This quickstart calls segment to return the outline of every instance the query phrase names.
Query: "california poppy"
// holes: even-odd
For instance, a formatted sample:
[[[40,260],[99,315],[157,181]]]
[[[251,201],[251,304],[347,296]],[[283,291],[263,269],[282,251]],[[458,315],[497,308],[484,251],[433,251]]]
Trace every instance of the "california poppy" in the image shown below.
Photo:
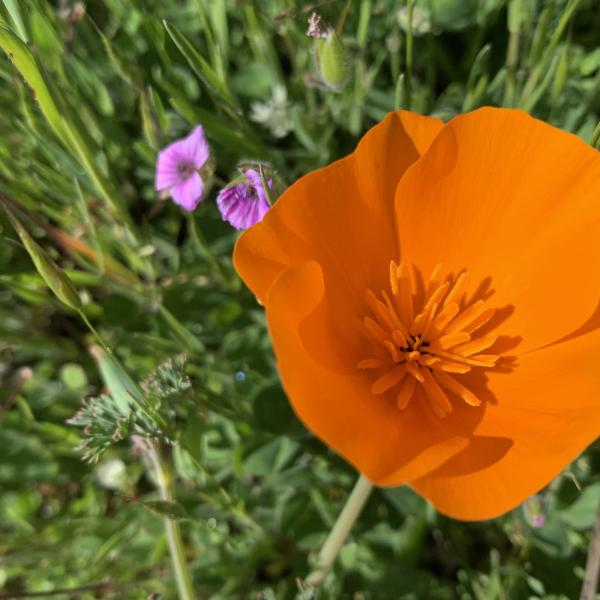
[[[349,461],[373,483],[382,486],[409,485],[447,515],[468,520],[491,518],[513,508],[545,485],[598,436],[600,428],[600,155],[583,141],[516,110],[483,108],[447,122],[402,111],[393,113],[364,136],[353,154],[301,178],[285,192],[264,219],[242,235],[234,252],[235,268],[264,306],[283,384],[296,413],[318,437]]]

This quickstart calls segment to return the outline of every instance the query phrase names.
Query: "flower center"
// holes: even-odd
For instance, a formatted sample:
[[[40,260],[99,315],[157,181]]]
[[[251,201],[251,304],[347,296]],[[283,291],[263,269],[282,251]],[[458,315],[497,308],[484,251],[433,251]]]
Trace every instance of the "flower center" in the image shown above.
[[[192,176],[192,174],[196,171],[196,167],[192,162],[183,161],[178,163],[177,167],[177,171],[179,176],[182,180],[185,180]]]
[[[494,316],[495,309],[489,308],[483,300],[467,301],[463,292],[468,273],[464,272],[453,278],[442,278],[440,264],[433,270],[423,292],[419,293],[413,270],[404,264],[397,265],[393,260],[390,265],[390,282],[391,294],[383,290],[378,298],[369,288],[365,297],[370,312],[357,322],[362,332],[372,343],[376,353],[356,364],[358,369],[374,370],[376,374],[370,390],[375,394],[383,394],[393,389],[396,395],[397,406],[401,410],[407,407],[418,385],[420,385],[434,413],[441,418],[453,411],[448,391],[472,406],[480,406],[481,400],[460,381],[460,376],[477,367],[492,368],[498,359],[497,355],[480,353],[493,346],[498,336],[494,334],[479,335],[476,331]]]

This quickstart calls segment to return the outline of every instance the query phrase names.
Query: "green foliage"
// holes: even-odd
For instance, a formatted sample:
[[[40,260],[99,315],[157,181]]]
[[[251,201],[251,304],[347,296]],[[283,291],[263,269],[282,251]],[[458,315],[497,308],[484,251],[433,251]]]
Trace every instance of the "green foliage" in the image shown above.
[[[0,183],[7,205],[45,257],[72,283],[84,314],[113,354],[98,349],[98,340],[78,315],[53,295],[26,252],[30,249],[1,214],[0,293],[0,590],[6,595],[95,585],[75,598],[176,596],[163,525],[164,516],[179,524],[198,597],[216,599],[313,597],[302,583],[351,488],[356,473],[304,429],[292,411],[279,384],[262,311],[234,273],[230,256],[237,233],[222,222],[214,203],[217,182],[195,214],[187,216],[153,190],[156,151],[202,122],[211,144],[218,187],[236,177],[239,161],[268,162],[282,186],[352,150],[360,134],[394,108],[408,108],[446,119],[485,104],[519,107],[597,144],[600,137],[600,16],[595,0],[413,0],[411,22],[407,3],[400,0],[354,0],[338,34],[344,53],[344,85],[340,90],[324,86],[315,59],[315,40],[304,35],[313,2],[243,0],[102,0],[87,3],[3,0],[0,9],[0,149]],[[375,491],[318,598],[553,599],[578,597],[592,520],[600,497],[599,453],[593,446],[531,504],[489,523],[457,523],[438,515],[408,488]],[[161,499],[137,435],[161,448],[174,465],[175,498]],[[317,7],[327,24],[338,25],[343,2],[323,2]]]

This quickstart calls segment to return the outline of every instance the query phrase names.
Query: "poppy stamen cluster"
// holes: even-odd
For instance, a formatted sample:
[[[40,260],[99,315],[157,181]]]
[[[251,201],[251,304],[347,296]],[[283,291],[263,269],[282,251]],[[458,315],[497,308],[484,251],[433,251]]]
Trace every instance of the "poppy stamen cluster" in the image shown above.
[[[455,277],[442,278],[442,265],[438,265],[432,272],[424,292],[418,293],[414,270],[403,263],[399,265],[390,261],[390,282],[391,294],[382,289],[380,300],[370,288],[364,296],[370,311],[357,323],[362,333],[368,339],[375,354],[359,361],[356,367],[361,370],[375,370],[376,377],[371,386],[371,393],[378,395],[394,390],[398,409],[405,409],[413,397],[416,387],[420,384],[434,413],[443,418],[452,412],[452,404],[448,392],[472,406],[480,406],[481,400],[459,380],[459,376],[469,372],[474,367],[493,368],[499,357],[493,354],[480,354],[495,343],[497,335],[490,333],[481,336],[477,331],[492,318],[496,310],[487,306],[484,300],[466,301],[464,291],[468,273],[464,272]]]

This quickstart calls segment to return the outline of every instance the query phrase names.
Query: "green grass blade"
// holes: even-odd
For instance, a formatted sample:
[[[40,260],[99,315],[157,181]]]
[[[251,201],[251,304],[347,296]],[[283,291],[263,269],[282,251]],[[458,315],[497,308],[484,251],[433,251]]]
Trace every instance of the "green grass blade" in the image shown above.
[[[66,144],[68,140],[64,130],[63,119],[57,103],[56,94],[49,86],[34,57],[24,42],[16,35],[6,27],[0,26],[0,46],[8,56],[33,91],[43,114],[56,135]]]
[[[235,101],[231,93],[226,84],[218,75],[200,53],[196,50],[185,36],[174,26],[166,21],[163,21],[164,26],[174,43],[193,70],[203,82],[215,99],[223,101],[230,110],[237,112]]]
[[[5,8],[9,15],[15,30],[20,39],[24,42],[29,42],[29,38],[21,12],[18,0],[2,0]]]

